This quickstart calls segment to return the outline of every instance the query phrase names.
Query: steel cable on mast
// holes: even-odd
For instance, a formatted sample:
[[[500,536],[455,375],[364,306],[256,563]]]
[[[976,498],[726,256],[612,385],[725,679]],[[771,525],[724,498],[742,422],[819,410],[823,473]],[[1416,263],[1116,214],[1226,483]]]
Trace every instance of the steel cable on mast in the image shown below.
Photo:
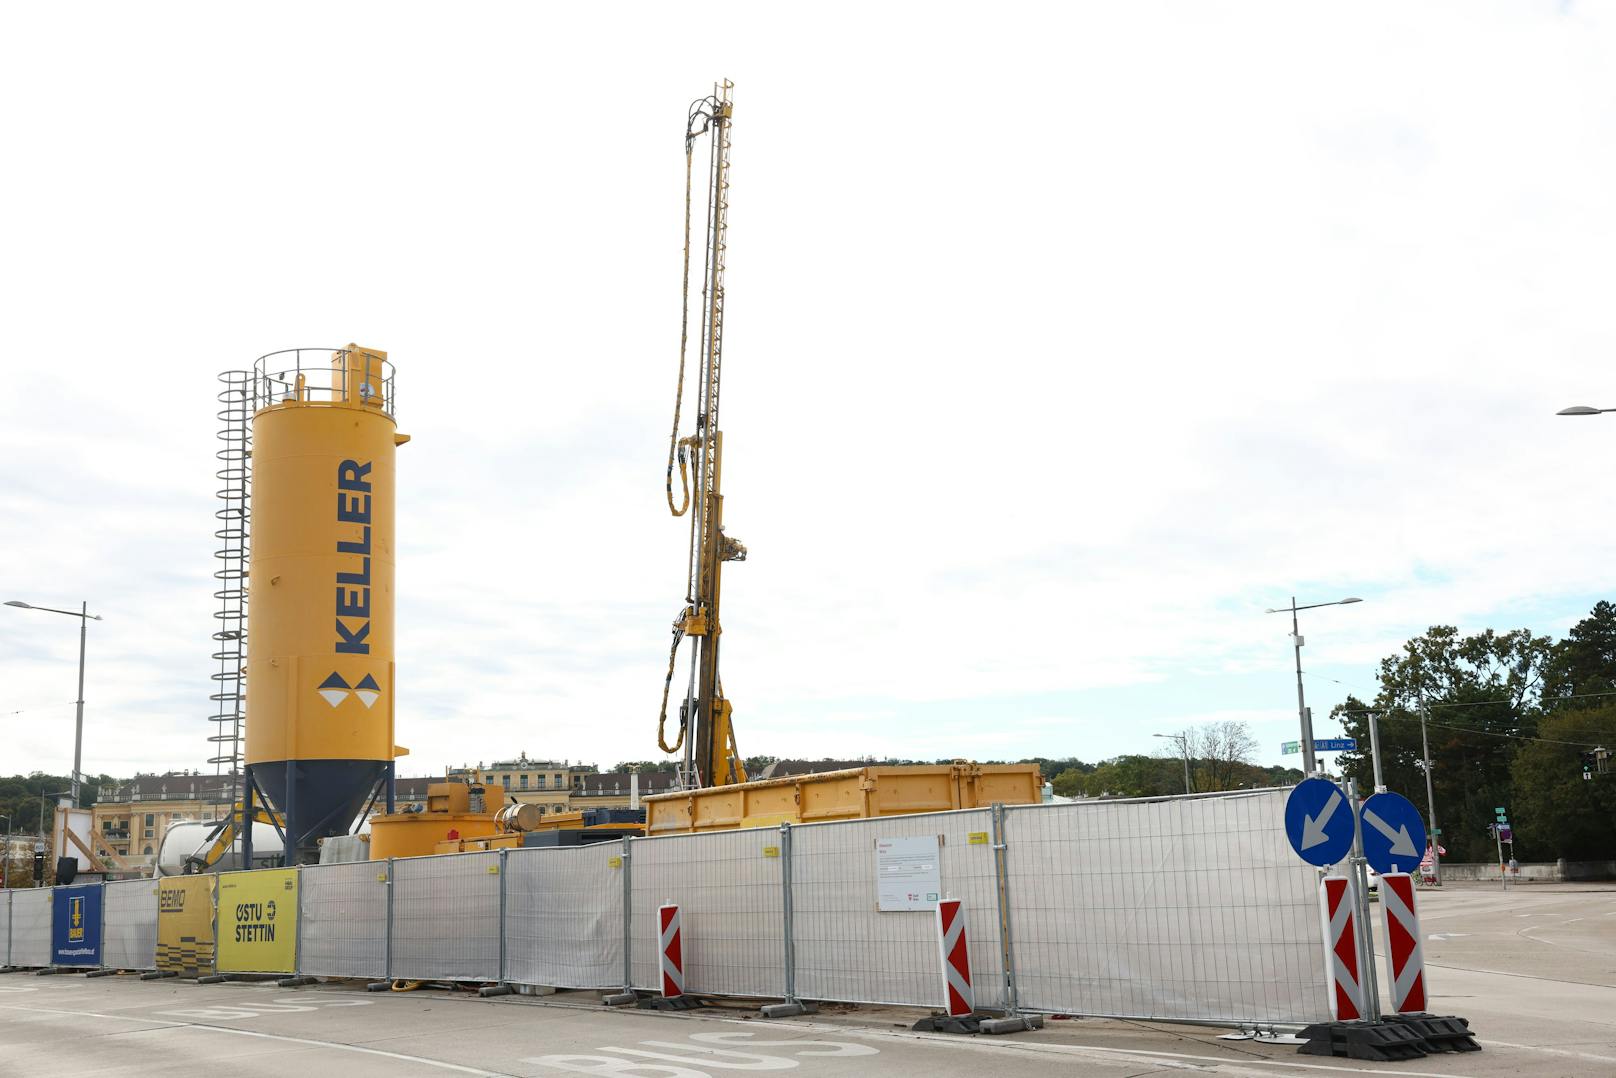
[[[693,194],[693,149],[695,138],[709,130],[711,115],[703,106],[717,107],[713,99],[705,98],[693,103],[688,115],[685,140],[686,162],[686,182],[683,244],[681,334],[676,396],[665,477],[665,494],[670,512],[676,518],[685,515],[691,505],[687,455],[678,435],[688,354],[689,281]],[[662,696],[657,729],[658,745],[664,753],[673,754],[684,746],[689,716],[682,713],[678,736],[672,747],[666,743],[665,727],[672,680],[676,671],[677,655],[684,636],[682,629],[675,626]],[[687,565],[687,602],[694,602],[695,547],[697,542],[696,514],[692,514]],[[679,470],[683,497],[681,505],[675,506],[672,491],[672,479],[676,460]],[[704,279],[707,252],[704,244]]]

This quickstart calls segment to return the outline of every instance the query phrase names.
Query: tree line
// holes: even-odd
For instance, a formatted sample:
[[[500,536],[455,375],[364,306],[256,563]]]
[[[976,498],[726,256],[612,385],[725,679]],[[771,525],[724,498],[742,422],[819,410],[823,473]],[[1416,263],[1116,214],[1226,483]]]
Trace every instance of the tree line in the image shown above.
[[[1616,769],[1583,778],[1584,753],[1616,748],[1616,606],[1602,600],[1560,640],[1521,629],[1500,633],[1490,629],[1463,637],[1453,626],[1435,626],[1380,663],[1376,696],[1367,702],[1352,695],[1332,712],[1360,748],[1337,759],[1364,792],[1373,787],[1369,719],[1374,713],[1379,730],[1385,784],[1426,811],[1426,777],[1420,719],[1424,714],[1437,821],[1449,860],[1491,863],[1498,853],[1490,828],[1497,808],[1505,808],[1515,833],[1513,855],[1523,861],[1616,859]]]

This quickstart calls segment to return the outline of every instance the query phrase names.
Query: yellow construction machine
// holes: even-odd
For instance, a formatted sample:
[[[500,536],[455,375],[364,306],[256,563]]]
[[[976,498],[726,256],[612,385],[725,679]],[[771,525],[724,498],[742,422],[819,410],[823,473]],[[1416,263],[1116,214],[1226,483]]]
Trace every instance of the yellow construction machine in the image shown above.
[[[678,385],[666,472],[666,500],[674,517],[691,514],[685,605],[675,623],[658,727],[658,741],[663,753],[683,752],[679,775],[684,789],[743,783],[748,779],[734,737],[731,704],[723,695],[719,666],[721,567],[724,562],[746,560],[746,546],[724,534],[721,491],[722,441],[719,420],[730,155],[731,83],[726,80],[714,85],[713,93],[691,104],[684,141],[687,167],[682,321]],[[702,252],[704,267],[695,432],[681,439],[679,431],[689,340],[694,146],[705,135],[708,139],[706,226]],[[679,715],[679,736],[669,745],[665,733],[669,697],[681,643],[688,638],[694,643],[689,678]],[[683,490],[683,503],[675,505],[673,475],[677,463]]]
[[[245,811],[242,802],[237,802],[228,816],[218,822],[208,836],[208,846],[184,858],[183,868],[186,875],[213,871],[215,867],[235,846]],[[284,821],[277,815],[262,805],[254,804],[250,813],[253,822],[267,824],[284,835]],[[242,865],[241,868],[252,868],[252,865]]]

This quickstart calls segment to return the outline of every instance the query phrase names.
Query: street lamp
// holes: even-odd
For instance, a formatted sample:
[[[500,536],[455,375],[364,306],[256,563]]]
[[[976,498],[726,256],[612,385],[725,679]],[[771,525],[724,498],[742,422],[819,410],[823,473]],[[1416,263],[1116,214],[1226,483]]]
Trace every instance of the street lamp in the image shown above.
[[[1316,767],[1311,719],[1305,705],[1300,654],[1304,641],[1300,634],[1296,615],[1299,610],[1320,608],[1335,605],[1343,605],[1361,602],[1361,598],[1351,597],[1340,600],[1298,606],[1294,595],[1290,605],[1285,608],[1268,608],[1265,613],[1291,612],[1293,622],[1292,636],[1294,649],[1299,719],[1305,776],[1310,776],[1315,773]]]
[[[42,607],[16,600],[5,601],[6,606],[61,614],[80,618],[81,624],[77,709],[73,768],[71,778],[71,794],[74,808],[80,807],[80,796],[84,695],[85,659],[87,628],[87,619],[103,620],[100,615],[88,615],[86,601],[79,612]]]
[[[1562,416],[1579,416],[1600,414],[1615,411],[1616,409],[1606,408],[1596,408],[1588,406],[1571,406],[1560,410],[1556,414]]]
[[[1154,733],[1153,737],[1176,740],[1179,744],[1183,756],[1184,768],[1185,791],[1188,795],[1192,792],[1191,785],[1191,776],[1187,742],[1188,738],[1187,734],[1166,734]]]
[[[9,887],[9,852],[11,844],[11,836],[12,820],[9,815],[0,814],[0,818],[5,819],[6,823],[4,846],[0,848],[0,888]]]

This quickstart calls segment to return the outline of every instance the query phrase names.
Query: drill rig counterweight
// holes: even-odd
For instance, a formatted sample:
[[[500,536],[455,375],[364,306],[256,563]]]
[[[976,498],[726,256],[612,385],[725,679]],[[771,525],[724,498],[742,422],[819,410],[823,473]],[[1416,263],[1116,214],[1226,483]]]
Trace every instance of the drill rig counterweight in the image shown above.
[[[678,387],[666,474],[667,501],[673,516],[691,513],[686,603],[675,623],[658,730],[659,746],[667,753],[683,750],[679,780],[686,789],[747,781],[731,723],[731,705],[723,696],[719,670],[721,567],[725,561],[744,561],[747,548],[724,534],[722,512],[722,435],[719,424],[730,147],[731,82],[715,84],[713,95],[694,101],[688,114],[685,141],[687,172],[683,290],[684,294]],[[704,135],[709,141],[707,214],[703,251],[703,278],[697,410],[694,434],[680,438],[679,429],[688,345],[694,145]],[[685,699],[681,705],[679,737],[669,746],[664,734],[668,700],[681,642],[690,637],[694,649]],[[683,489],[683,505],[674,505],[673,472],[677,462]],[[694,464],[694,494],[688,472]]]

